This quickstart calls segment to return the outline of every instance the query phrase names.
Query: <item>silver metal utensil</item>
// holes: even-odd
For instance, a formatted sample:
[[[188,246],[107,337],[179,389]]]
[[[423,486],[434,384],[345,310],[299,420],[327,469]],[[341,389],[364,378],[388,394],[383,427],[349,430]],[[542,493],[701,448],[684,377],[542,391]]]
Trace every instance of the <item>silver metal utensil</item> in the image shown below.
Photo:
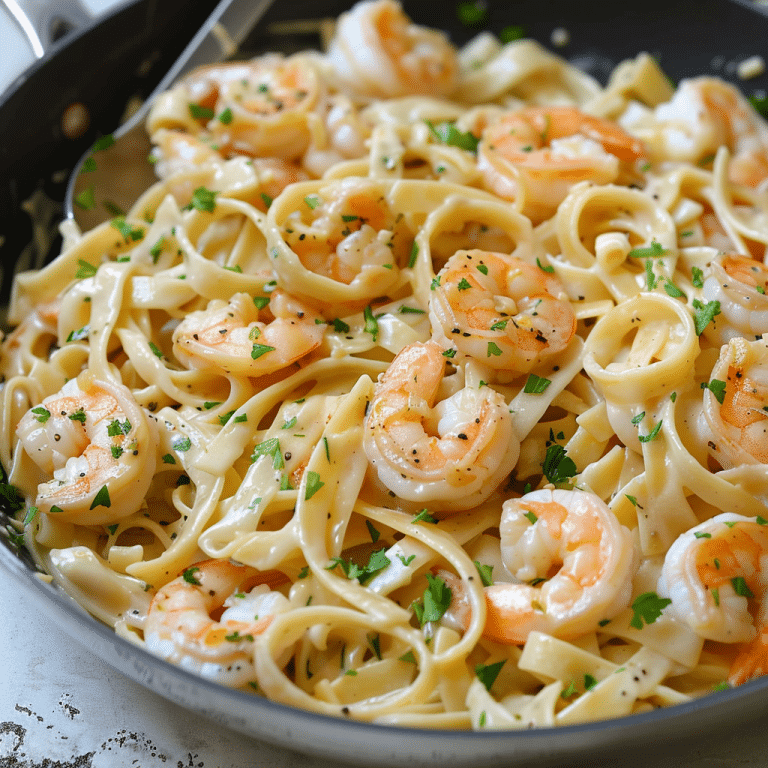
[[[148,188],[155,179],[148,158],[151,147],[144,126],[144,121],[156,96],[169,88],[181,76],[199,66],[220,61],[232,55],[245,37],[266,11],[274,0],[220,0],[214,10],[151,94],[141,105],[112,135],[101,140],[81,158],[70,177],[64,202],[64,212],[66,217],[75,221],[82,230],[89,229],[113,216],[115,210],[126,210],[139,192]]]

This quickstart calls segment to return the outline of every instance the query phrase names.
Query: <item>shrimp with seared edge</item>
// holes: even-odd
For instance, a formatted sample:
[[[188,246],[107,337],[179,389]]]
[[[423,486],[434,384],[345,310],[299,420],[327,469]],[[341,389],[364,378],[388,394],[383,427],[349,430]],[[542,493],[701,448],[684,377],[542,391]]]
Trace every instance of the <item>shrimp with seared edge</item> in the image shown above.
[[[84,371],[78,377],[67,382],[59,392],[44,399],[41,405],[32,408],[22,417],[16,429],[22,448],[39,467],[54,478],[38,485],[34,504],[41,512],[53,515],[60,520],[83,525],[108,524],[132,514],[138,510],[149,487],[155,470],[158,436],[154,419],[139,406],[129,389],[122,384],[98,379],[89,371]]]
[[[728,254],[713,260],[709,267],[710,273],[704,280],[702,295],[708,301],[719,301],[720,312],[705,330],[706,336],[716,343],[723,344],[735,336],[756,337],[768,332],[768,268],[761,262],[747,256]]]
[[[417,94],[447,96],[456,86],[458,71],[457,52],[442,32],[416,25],[404,14],[401,4],[395,0],[366,0],[340,16],[335,34],[328,51],[328,59],[345,85],[363,96],[390,98]]]
[[[564,351],[576,331],[575,315],[559,280],[539,267],[505,254],[475,250],[462,250],[453,255],[439,273],[430,293],[429,310],[433,328],[433,339],[445,348],[457,348],[456,361],[471,359],[495,369],[523,373],[529,372],[538,361]]]
[[[707,440],[709,451],[722,467],[727,469],[746,464],[768,464],[768,338],[749,342],[737,336],[721,348],[719,359],[713,368],[710,379],[704,391],[704,416],[711,432]]]
[[[175,330],[172,337],[174,353],[180,362],[190,368],[219,370],[227,374],[255,377],[272,373],[295,363],[321,345],[325,327],[314,312],[298,300],[277,288],[268,297],[253,297],[245,293],[234,294],[229,300],[212,300],[205,309],[188,313]]]
[[[509,572],[523,583],[513,584],[495,584],[485,588],[487,615],[484,637],[505,644],[524,644],[532,630],[540,631],[564,639],[571,639],[596,630],[600,621],[613,617],[629,605],[638,560],[629,530],[620,524],[611,509],[594,493],[579,490],[542,489],[505,501],[500,523],[501,557]]]
[[[768,126],[748,101],[735,86],[716,78],[699,77],[681,81],[670,101],[656,107],[655,114],[661,129],[656,135],[657,151],[661,156],[671,157],[678,161],[702,164],[714,156],[720,146],[726,146],[732,154],[729,165],[729,178],[735,183],[750,187],[758,187],[768,179]],[[649,147],[655,144],[649,138]]]
[[[505,199],[517,201],[523,214],[535,221],[540,221],[552,215],[574,185],[583,181],[606,184],[616,181],[622,173],[629,174],[636,172],[633,166],[646,154],[642,142],[627,133],[615,123],[588,115],[573,107],[527,107],[518,111],[503,113],[484,127],[478,147],[478,167],[482,174],[485,188]]]
[[[444,379],[446,359],[439,345],[430,341],[425,343],[416,342],[403,348],[379,380],[365,421],[364,450],[381,483],[402,499],[412,502],[433,504],[436,511],[451,511],[472,508],[490,496],[514,467],[519,455],[519,443],[513,431],[511,414],[502,396],[489,386],[463,388],[436,404],[439,388]]]
[[[198,68],[185,77],[174,89],[159,97],[148,118],[147,125],[151,136],[160,128],[181,129],[203,138],[216,146],[225,158],[240,155],[296,159],[303,154],[311,140],[310,115],[322,100],[322,91],[316,71],[307,59],[299,57],[286,58],[273,54],[245,62],[222,63]],[[181,114],[176,111],[178,103],[185,106]],[[176,97],[180,88],[185,97],[181,100]]]
[[[404,216],[398,216],[387,198],[388,189],[377,181],[355,178],[340,181],[316,182],[294,185],[270,207],[270,217],[275,217],[280,237],[292,253],[274,260],[274,267],[286,285],[297,286],[296,293],[321,302],[347,303],[354,296],[362,306],[385,293],[400,277],[399,265],[407,263],[414,236]],[[294,265],[304,273],[298,276],[289,261],[297,259],[299,263]]]
[[[761,518],[751,518],[731,513],[722,513],[692,528],[680,535],[667,552],[658,584],[658,593],[672,601],[667,609],[673,616],[689,625],[700,637],[722,643],[740,643],[739,649],[730,669],[729,681],[733,686],[768,673],[768,629],[766,625],[766,598],[768,594],[768,527]]]
[[[207,560],[196,564],[157,591],[149,607],[144,627],[145,646],[150,652],[199,675],[230,687],[241,687],[255,681],[256,675],[253,660],[254,639],[266,630],[276,614],[286,611],[290,605],[283,594],[272,589],[287,581],[283,574],[275,571],[265,572],[227,560]]]
[[[152,136],[154,145],[153,156],[155,173],[164,183],[181,207],[189,204],[196,189],[202,186],[215,191],[226,189],[228,194],[237,197],[243,197],[246,191],[248,202],[261,210],[266,211],[265,197],[272,200],[289,184],[307,180],[308,176],[294,163],[278,158],[247,158],[243,157],[227,159],[198,136],[182,131],[162,128]]]

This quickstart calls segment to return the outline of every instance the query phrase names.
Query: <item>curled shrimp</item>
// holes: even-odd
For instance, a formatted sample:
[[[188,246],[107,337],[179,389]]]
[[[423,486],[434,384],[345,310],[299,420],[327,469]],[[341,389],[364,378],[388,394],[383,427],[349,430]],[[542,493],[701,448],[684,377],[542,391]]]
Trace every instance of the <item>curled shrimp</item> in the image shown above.
[[[478,250],[462,251],[453,255],[439,273],[434,288],[430,293],[430,317],[433,328],[433,339],[445,347],[454,347],[458,352],[457,360],[470,358],[496,369],[524,373],[530,371],[539,360],[563,352],[576,331],[576,320],[573,310],[559,281],[555,276],[512,256]]]
[[[768,648],[765,623],[765,602],[767,594],[768,574],[765,564],[768,551],[768,528],[761,520],[730,513],[722,513],[680,535],[667,551],[657,587],[659,594],[672,600],[667,610],[674,616],[687,624],[701,637],[719,642],[741,644],[730,670],[729,681],[735,685],[768,672]]]
[[[268,200],[274,198],[290,184],[307,180],[308,176],[295,164],[279,158],[261,158],[225,160],[220,153],[199,137],[182,131],[163,128],[157,131],[152,138],[155,148],[153,152],[156,175],[163,181],[180,206],[189,204],[195,190],[201,186],[218,191],[225,189],[229,192],[237,194],[244,189],[248,191],[248,201],[262,210],[266,210],[265,195]]]
[[[386,197],[387,191],[377,182],[353,178],[339,182],[321,183],[309,182],[304,185],[296,185],[270,207],[270,215],[275,210],[291,209],[280,222],[280,236],[300,262],[298,266],[311,275],[326,278],[342,286],[350,286],[349,295],[356,295],[365,303],[382,294],[399,278],[399,265],[407,262],[414,235],[404,219],[395,212]],[[323,289],[314,284],[303,288],[299,285],[298,292],[324,302],[330,298]],[[279,272],[284,268],[283,280],[292,286],[299,276],[289,268],[284,258],[275,260],[275,269]],[[288,194],[292,202],[285,201]]]
[[[629,604],[637,559],[630,532],[599,497],[592,493],[578,490],[541,489],[504,503],[500,526],[502,559],[509,572],[525,584],[495,584],[484,588],[488,610],[484,635],[494,641],[509,644],[524,644],[530,632],[536,630],[567,640],[597,629],[600,621],[612,618]]]
[[[178,360],[189,368],[222,370],[224,373],[254,377],[272,373],[296,362],[320,346],[326,325],[314,322],[318,317],[302,303],[279,289],[272,292],[267,303],[263,297],[255,298],[245,293],[234,294],[228,301],[212,300],[205,309],[189,313],[176,328],[172,338],[174,352]]]
[[[736,337],[723,346],[704,393],[704,414],[712,435],[708,443],[709,451],[725,469],[745,464],[768,464],[768,340],[764,339],[748,342],[744,338]]]
[[[643,144],[614,123],[585,114],[573,107],[528,107],[518,111],[503,113],[484,127],[478,149],[478,164],[486,188],[505,199],[519,201],[522,213],[539,222],[552,215],[574,185],[583,181],[606,184],[617,180],[622,170],[628,170],[646,153]]]
[[[350,89],[363,95],[383,98],[420,94],[442,96],[449,94],[455,88],[458,70],[458,61],[455,49],[441,32],[416,25],[404,14],[401,4],[395,0],[367,0],[359,3],[339,18],[337,29],[328,51],[328,58],[339,76]]]
[[[269,589],[285,581],[285,576],[276,572],[261,573],[255,569],[226,560],[208,560],[191,566],[180,576],[159,589],[149,606],[144,629],[144,638],[147,649],[158,656],[209,679],[230,687],[240,687],[256,680],[253,660],[254,639],[266,630],[276,614],[287,610],[288,601],[283,594]],[[218,620],[211,617],[220,613]]]
[[[707,336],[712,340],[721,344],[736,336],[758,336],[768,332],[768,268],[762,263],[747,256],[729,254],[712,262],[710,266],[711,273],[705,279],[702,291],[703,297],[708,301],[719,301],[720,313],[706,329]]]
[[[733,182],[755,188],[768,178],[768,126],[736,87],[717,78],[699,77],[682,81],[669,102],[659,105],[654,112],[662,127],[660,138],[663,144],[660,150],[681,161],[699,164],[712,157],[720,146],[726,145],[732,154],[729,169],[729,177]]]
[[[409,344],[397,355],[379,381],[365,421],[364,449],[381,482],[401,499],[421,503],[433,502],[439,510],[459,510],[473,507],[491,495],[513,468],[519,455],[519,444],[513,432],[511,414],[502,396],[490,387],[464,388],[435,405],[439,387],[443,379],[446,360],[439,345],[431,342]]]
[[[86,371],[65,384],[59,392],[44,399],[41,405],[32,408],[21,419],[16,430],[24,450],[39,467],[54,478],[38,485],[35,503],[39,510],[65,521],[85,525],[109,524],[137,511],[149,487],[155,469],[158,438],[155,422],[136,402],[129,389],[122,384],[96,379],[91,372]]]
[[[147,120],[150,135],[160,128],[181,128],[196,135],[204,136],[226,157],[237,155],[277,157],[284,159],[297,158],[305,151],[311,139],[309,116],[321,99],[321,90],[316,71],[309,61],[300,57],[286,58],[276,55],[268,55],[246,62],[231,62],[202,67],[189,74],[175,89],[160,97]],[[174,105],[184,104],[182,113],[176,113]],[[182,90],[183,98],[178,100],[178,89]]]

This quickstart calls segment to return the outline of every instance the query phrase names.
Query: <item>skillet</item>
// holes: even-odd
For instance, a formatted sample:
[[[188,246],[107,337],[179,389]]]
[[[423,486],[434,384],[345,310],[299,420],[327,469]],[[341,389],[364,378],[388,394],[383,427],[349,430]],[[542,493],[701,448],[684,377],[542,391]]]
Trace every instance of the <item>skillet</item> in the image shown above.
[[[323,717],[221,688],[146,654],[85,614],[68,596],[33,576],[34,567],[6,536],[0,536],[0,569],[15,591],[39,605],[62,629],[125,675],[188,709],[232,729],[290,749],[370,766],[387,765],[437,766],[449,761],[454,765],[593,765],[611,755],[642,752],[649,763],[663,750],[736,723],[741,727],[758,727],[757,720],[768,717],[768,677],[676,707],[621,719],[564,728],[519,732],[450,733],[378,726]],[[14,269],[40,265],[56,252],[55,231],[68,170],[97,136],[112,130],[129,94],[147,94],[212,7],[212,1],[132,0],[95,25],[61,41],[0,97],[0,259],[3,269],[0,303],[7,301]],[[577,4],[569,0],[525,0],[488,4],[480,27],[461,20],[454,7],[435,0],[416,0],[403,4],[416,22],[446,29],[455,43],[462,44],[482,28],[497,31],[515,24],[550,48],[553,29],[567,29],[570,42],[556,50],[603,82],[616,63],[644,49],[656,56],[673,81],[696,74],[716,74],[739,84],[748,95],[766,96],[768,73],[746,81],[738,80],[734,64],[758,53],[768,59],[768,16],[746,0],[670,0],[666,3],[600,0]],[[299,33],[280,34],[274,22],[336,15],[351,4],[342,0],[281,0],[243,44],[243,56],[271,48],[288,52],[318,44],[316,39]],[[91,124],[79,138],[68,140],[61,129],[61,112],[75,100],[88,106]],[[34,193],[43,200],[45,217],[34,241],[31,221],[22,203]],[[0,512],[0,532],[5,530],[9,509]]]

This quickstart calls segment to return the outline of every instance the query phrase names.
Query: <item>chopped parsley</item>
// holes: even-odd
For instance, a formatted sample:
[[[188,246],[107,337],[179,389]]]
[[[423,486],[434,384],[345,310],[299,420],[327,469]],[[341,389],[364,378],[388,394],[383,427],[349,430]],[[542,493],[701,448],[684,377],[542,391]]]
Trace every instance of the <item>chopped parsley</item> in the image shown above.
[[[630,250],[627,257],[645,259],[654,258],[658,258],[664,255],[668,252],[661,244],[654,240],[653,240],[650,246],[637,248]]]
[[[87,262],[82,259],[78,259],[78,269],[75,274],[76,279],[83,279],[92,277],[97,274],[98,268]]]
[[[277,470],[284,468],[284,460],[280,448],[279,442],[277,438],[270,438],[255,446],[254,450],[251,457],[251,463],[255,462],[260,456],[271,456],[273,460],[273,468]]]
[[[251,353],[251,357],[255,360],[268,353],[275,350],[275,347],[272,346],[254,343],[252,347]]]
[[[543,473],[549,482],[555,484],[568,482],[571,478],[577,474],[577,468],[574,461],[568,456],[564,447],[556,443],[547,447],[545,458],[542,467]]]
[[[201,568],[193,566],[185,570],[182,575],[183,580],[187,583],[198,586],[202,583],[196,578],[195,573],[201,570],[199,569]]]
[[[502,668],[506,662],[506,660],[501,660],[501,661],[488,665],[483,665],[479,664],[475,666],[475,673],[480,681],[489,692],[497,678]]]
[[[332,558],[325,570],[332,570],[339,566],[346,577],[351,580],[358,580],[362,585],[376,573],[387,567],[391,562],[386,555],[386,549],[382,549],[372,552],[366,565],[361,567],[352,561],[337,557]]]
[[[35,419],[40,423],[46,423],[49,418],[50,418],[51,414],[44,406],[39,406],[32,409],[31,413],[35,415]]]
[[[724,401],[726,388],[726,382],[718,379],[712,379],[709,383],[702,382],[701,387],[704,390],[708,390],[712,392],[718,402],[722,405]]]
[[[423,522],[437,524],[438,520],[432,516],[426,508],[415,515],[411,521],[412,524]]]
[[[195,209],[200,211],[211,212],[215,210],[217,191],[213,191],[201,186],[195,189],[189,204],[183,210],[190,210]]]
[[[420,600],[414,601],[411,605],[422,628],[426,623],[439,621],[448,609],[452,598],[452,590],[442,578],[428,572],[425,575],[429,585]]]
[[[720,314],[720,302],[716,299],[705,304],[698,299],[693,299],[692,303],[694,310],[694,322],[697,335],[701,335],[709,323],[713,321],[714,317]]]
[[[530,394],[543,394],[551,383],[551,380],[543,377],[540,377],[534,374],[530,374],[524,386],[523,393]]]
[[[642,629],[645,624],[652,624],[660,617],[664,608],[671,604],[671,599],[659,597],[656,592],[647,592],[639,595],[632,604],[633,615],[629,625],[637,629]]]
[[[469,132],[463,132],[456,128],[454,122],[441,122],[436,125],[427,119],[425,122],[434,138],[441,143],[459,148],[472,153],[476,153],[480,138]]]
[[[378,320],[374,317],[372,309],[369,304],[364,310],[365,325],[364,326],[364,332],[372,334],[372,340],[376,343],[379,330]]]
[[[486,564],[482,564],[475,559],[474,563],[480,576],[483,586],[491,586],[493,583],[492,571],[494,566]]]
[[[657,438],[659,434],[662,427],[663,420],[660,420],[647,435],[638,435],[639,442],[646,443],[652,441]]]
[[[311,471],[307,471],[307,479],[305,496],[305,500],[309,500],[314,495],[326,484],[320,480],[320,476],[317,472]]]
[[[111,502],[108,489],[105,484],[97,493],[89,509],[93,510],[96,506],[102,506],[108,508],[111,506]]]

